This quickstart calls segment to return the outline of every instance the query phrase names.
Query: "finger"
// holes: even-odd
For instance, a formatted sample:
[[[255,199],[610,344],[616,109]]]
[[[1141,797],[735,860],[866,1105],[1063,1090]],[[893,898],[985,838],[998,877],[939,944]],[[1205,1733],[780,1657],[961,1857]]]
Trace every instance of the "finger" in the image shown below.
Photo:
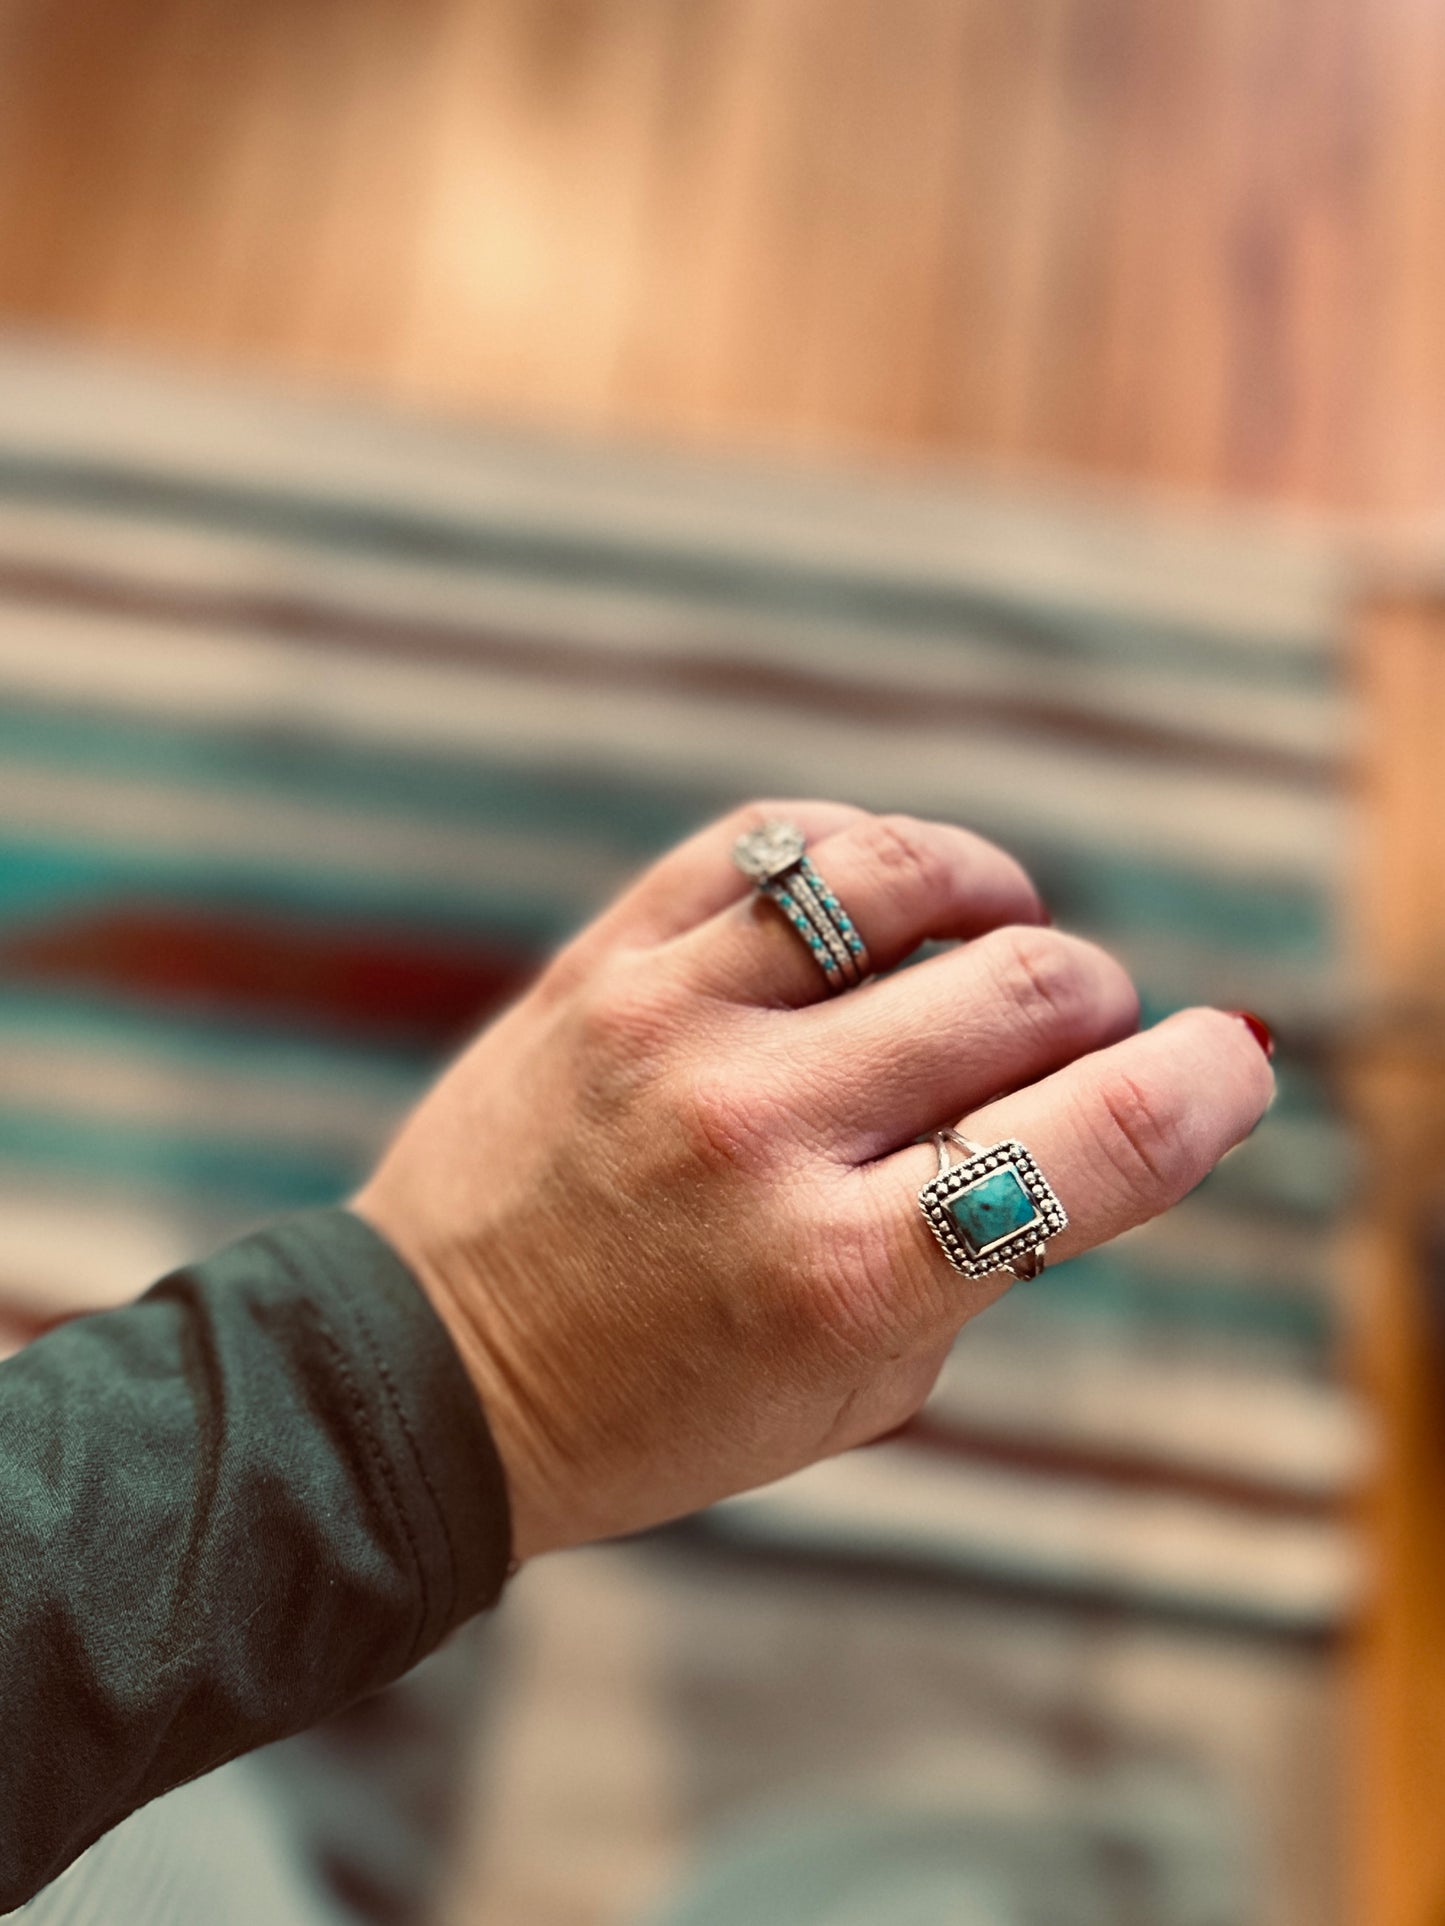
[[[1092,1248],[1163,1212],[1203,1180],[1225,1152],[1249,1134],[1272,1099],[1274,1081],[1267,1057],[1242,1020],[1219,1010],[1193,1008],[1085,1058],[966,1117],[960,1129],[985,1145],[1015,1137],[1028,1148],[1068,1213],[1069,1226],[1046,1246],[1051,1263]],[[950,1268],[916,1204],[917,1192],[937,1169],[933,1149],[914,1145],[860,1171],[870,1210],[889,1212],[895,1240],[892,1270],[903,1308],[956,1327],[1000,1294],[1013,1280],[1004,1272],[972,1283]]]
[[[1038,924],[1048,915],[1028,875],[1012,857],[979,836],[955,826],[897,815],[864,816],[809,848],[810,858],[861,934],[875,970],[886,970],[905,960],[925,941],[969,938],[1006,923]],[[679,939],[673,949],[698,988],[739,1002],[794,1006],[818,1001],[828,994],[823,975],[809,950],[775,903],[752,892]]]
[[[1138,994],[1124,966],[1094,943],[1050,929],[1011,924],[850,995],[801,1014],[788,1039],[788,1058],[797,1086],[843,1156],[862,1164],[958,1115],[1134,1032],[1138,1021]]]
[[[751,803],[709,824],[654,862],[591,927],[604,940],[648,946],[664,943],[751,896],[751,886],[732,861],[732,846],[743,833],[773,819],[794,823],[812,843],[865,818],[866,811],[851,805],[817,799]]]

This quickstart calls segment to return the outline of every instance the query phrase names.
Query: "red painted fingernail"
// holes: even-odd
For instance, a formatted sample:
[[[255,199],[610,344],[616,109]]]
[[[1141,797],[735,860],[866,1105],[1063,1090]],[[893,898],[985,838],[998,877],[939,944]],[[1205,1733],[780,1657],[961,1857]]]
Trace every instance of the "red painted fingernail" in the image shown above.
[[[1275,1043],[1271,1029],[1263,1019],[1252,1012],[1237,1010],[1229,1013],[1242,1022],[1249,1030],[1267,1057],[1272,1059],[1275,1053]]]

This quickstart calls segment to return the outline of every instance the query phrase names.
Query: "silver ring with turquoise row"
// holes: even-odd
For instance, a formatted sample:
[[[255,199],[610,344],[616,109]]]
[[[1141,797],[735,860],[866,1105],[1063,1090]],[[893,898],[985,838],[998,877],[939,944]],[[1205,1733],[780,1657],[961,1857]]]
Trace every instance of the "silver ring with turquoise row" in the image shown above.
[[[790,823],[770,821],[736,839],[732,860],[762,894],[774,901],[805,943],[823,975],[827,988],[835,993],[859,985],[872,971],[865,943],[842,905],[806,855],[806,838]]]
[[[938,1153],[938,1172],[919,1192],[920,1208],[951,1266],[972,1280],[1006,1269],[1022,1282],[1036,1278],[1045,1266],[1047,1240],[1068,1227],[1067,1213],[1025,1146],[1013,1139],[985,1147],[949,1129],[935,1131],[931,1139]],[[949,1158],[950,1143],[964,1153],[963,1161],[954,1165]]]

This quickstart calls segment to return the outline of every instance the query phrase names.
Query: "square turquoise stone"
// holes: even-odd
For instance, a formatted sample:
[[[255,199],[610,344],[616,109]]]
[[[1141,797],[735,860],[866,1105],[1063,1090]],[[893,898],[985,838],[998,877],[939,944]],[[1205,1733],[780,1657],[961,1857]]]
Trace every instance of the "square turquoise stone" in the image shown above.
[[[947,1201],[947,1208],[963,1240],[975,1255],[1037,1220],[1038,1214],[1035,1204],[1015,1171],[1005,1166],[990,1173]]]

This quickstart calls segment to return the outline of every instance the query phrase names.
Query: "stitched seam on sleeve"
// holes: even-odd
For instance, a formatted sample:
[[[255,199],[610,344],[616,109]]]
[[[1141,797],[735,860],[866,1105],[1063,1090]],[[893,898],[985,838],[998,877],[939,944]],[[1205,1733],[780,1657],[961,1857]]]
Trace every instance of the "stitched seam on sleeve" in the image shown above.
[[[420,1603],[418,1620],[411,1641],[408,1666],[420,1656],[425,1632],[431,1616],[427,1570],[387,1452],[377,1436],[364,1395],[348,1361],[345,1347],[322,1312],[307,1293],[307,1283],[279,1239],[266,1239],[289,1276],[302,1292],[301,1306],[332,1355],[337,1375],[355,1412],[356,1419],[410,1553],[416,1576]],[[334,1280],[335,1274],[323,1260],[322,1266]]]
[[[450,1601],[447,1619],[449,1625],[454,1616],[460,1589],[460,1564],[443,1507],[389,1366],[359,1305],[353,1302],[352,1309],[375,1368],[388,1397],[399,1426],[409,1447],[421,1481],[429,1495],[447,1553],[450,1576]]]

